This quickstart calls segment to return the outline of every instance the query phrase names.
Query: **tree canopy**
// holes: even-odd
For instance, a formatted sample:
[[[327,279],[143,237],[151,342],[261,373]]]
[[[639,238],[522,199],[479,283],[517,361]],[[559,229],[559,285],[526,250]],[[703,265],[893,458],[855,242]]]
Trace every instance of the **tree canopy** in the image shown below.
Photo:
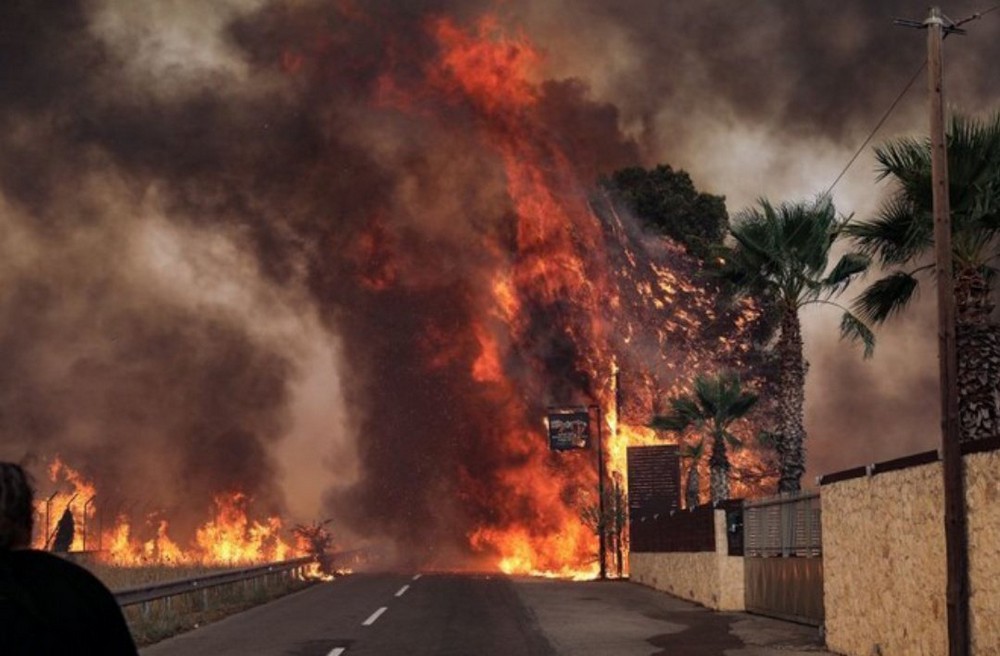
[[[700,192],[695,187],[689,175],[682,170],[674,170],[668,165],[661,164],[652,169],[630,167],[616,171],[600,182],[602,187],[611,193],[616,201],[622,203],[649,228],[663,234],[680,243],[692,254],[706,261],[710,256],[714,248],[722,243],[728,231],[729,223],[724,197]]]

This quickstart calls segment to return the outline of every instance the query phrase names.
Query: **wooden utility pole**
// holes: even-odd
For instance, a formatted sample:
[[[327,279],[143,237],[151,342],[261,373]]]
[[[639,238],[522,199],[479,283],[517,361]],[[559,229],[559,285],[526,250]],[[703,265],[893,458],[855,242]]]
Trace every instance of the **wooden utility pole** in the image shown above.
[[[942,43],[948,25],[937,7],[933,7],[925,23],[927,29],[934,230],[938,303],[940,381],[944,491],[944,510],[947,568],[947,607],[949,656],[968,656],[970,649],[968,613],[968,557],[966,509],[959,421],[955,324],[955,294],[953,278],[951,224],[944,109]]]
[[[955,303],[952,257],[952,240],[944,105],[942,44],[946,35],[966,33],[957,26],[983,16],[976,14],[956,24],[945,18],[938,7],[932,7],[925,21],[895,20],[897,25],[927,30],[927,51],[935,256],[938,303],[940,385],[944,498],[944,523],[946,547],[947,579],[946,595],[949,656],[968,656],[970,652],[967,517],[958,405]]]
[[[599,517],[598,524],[599,556],[599,578],[603,580],[607,579],[606,558],[606,540],[607,532],[605,504],[605,492],[604,488],[605,472],[603,449],[603,413],[600,406],[594,406],[597,412],[597,447],[598,475]]]

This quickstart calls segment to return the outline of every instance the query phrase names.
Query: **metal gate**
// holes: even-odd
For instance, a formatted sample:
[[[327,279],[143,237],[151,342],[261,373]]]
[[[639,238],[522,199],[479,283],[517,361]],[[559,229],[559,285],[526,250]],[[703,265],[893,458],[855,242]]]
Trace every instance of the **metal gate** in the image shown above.
[[[818,626],[824,621],[823,593],[823,568],[821,538],[821,506],[819,493],[805,493],[744,502],[745,608],[751,612]]]

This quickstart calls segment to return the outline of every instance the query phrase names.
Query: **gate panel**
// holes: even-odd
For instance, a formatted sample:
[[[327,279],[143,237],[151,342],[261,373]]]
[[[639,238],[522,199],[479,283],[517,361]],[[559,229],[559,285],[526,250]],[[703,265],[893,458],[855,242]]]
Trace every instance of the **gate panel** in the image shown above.
[[[822,624],[824,619],[823,592],[823,562],[821,557],[806,558],[788,557],[747,557],[744,562],[745,580],[745,603],[747,611],[818,626]]]
[[[823,575],[820,496],[814,492],[745,502],[744,506],[745,558],[745,606],[748,611],[813,625],[821,625],[824,619],[823,596]]]

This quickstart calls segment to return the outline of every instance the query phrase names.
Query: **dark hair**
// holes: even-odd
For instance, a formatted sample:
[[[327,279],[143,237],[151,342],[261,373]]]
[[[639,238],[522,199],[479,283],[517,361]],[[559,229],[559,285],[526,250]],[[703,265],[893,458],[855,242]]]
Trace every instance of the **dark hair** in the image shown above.
[[[0,550],[5,550],[30,544],[33,525],[33,492],[28,476],[20,465],[0,461]]]

